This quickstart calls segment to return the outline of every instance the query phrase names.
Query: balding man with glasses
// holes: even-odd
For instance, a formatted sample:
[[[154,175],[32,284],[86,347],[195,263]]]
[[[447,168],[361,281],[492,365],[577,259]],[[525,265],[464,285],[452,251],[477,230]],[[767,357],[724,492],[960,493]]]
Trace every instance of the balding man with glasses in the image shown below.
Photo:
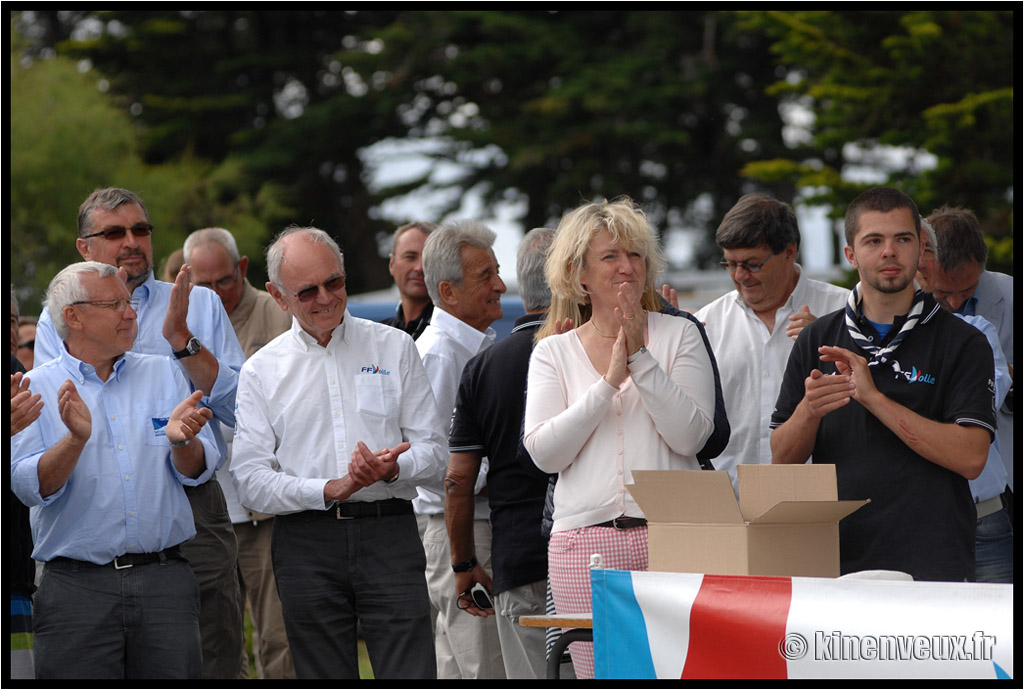
[[[31,511],[35,559],[45,566],[35,599],[34,624],[35,678],[40,679],[199,679],[202,669],[197,586],[181,546],[196,534],[191,508],[183,488],[209,481],[220,457],[217,444],[207,425],[212,410],[197,407],[203,391],[192,391],[182,372],[168,358],[131,352],[137,332],[138,300],[133,299],[117,269],[101,262],[83,262],[67,267],[52,280],[45,299],[62,344],[58,357],[33,369],[32,389],[45,402],[40,419],[11,438],[11,487]]]
[[[202,405],[212,409],[215,421],[210,425],[223,459],[226,449],[219,424],[234,425],[234,407],[237,376],[245,357],[218,296],[210,290],[190,286],[190,267],[183,266],[173,284],[154,279],[152,236],[154,229],[142,200],[128,189],[107,188],[94,191],[79,208],[76,247],[83,258],[120,268],[131,297],[139,301],[137,313],[138,335],[131,350],[137,353],[173,356],[194,390],[204,391]],[[242,625],[243,609],[236,571],[237,545],[220,485],[216,479],[185,489],[194,512],[196,535],[184,548],[199,583],[202,598],[203,678],[236,678],[243,647]],[[44,309],[36,329],[36,365],[61,356],[63,347],[48,310]]]
[[[796,262],[800,240],[796,216],[788,204],[762,194],[748,194],[741,198],[725,215],[716,233],[716,242],[723,251],[722,267],[729,272],[736,289],[698,310],[695,316],[703,321],[719,367],[731,433],[727,447],[715,460],[716,469],[728,471],[735,487],[737,464],[771,464],[769,423],[792,346],[799,332],[816,317],[845,307],[849,292],[845,289],[807,278]]]

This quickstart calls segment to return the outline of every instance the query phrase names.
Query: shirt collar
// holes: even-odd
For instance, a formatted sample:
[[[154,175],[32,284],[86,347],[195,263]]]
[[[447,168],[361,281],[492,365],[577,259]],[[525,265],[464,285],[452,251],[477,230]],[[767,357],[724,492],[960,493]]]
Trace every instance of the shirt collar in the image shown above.
[[[293,315],[291,331],[293,337],[304,351],[308,351],[313,347],[321,347],[315,338],[303,329],[298,320]],[[330,349],[337,346],[337,342],[348,344],[348,332],[347,325],[353,318],[346,307],[342,321],[332,332],[332,335],[326,349]]]
[[[68,350],[65,342],[62,341],[59,356],[59,360],[60,366],[72,376],[75,381],[82,383],[87,378],[94,378],[98,381],[99,379],[94,366],[80,360],[72,355]],[[111,379],[118,380],[126,362],[126,354],[122,354],[114,363]]]
[[[494,341],[497,333],[490,326],[483,333],[469,325],[442,309],[435,309],[431,319],[431,325],[433,325],[471,352],[476,353]]]
[[[511,331],[512,334],[527,328],[542,326],[547,316],[547,312],[542,313],[533,313],[525,314],[517,318]]]

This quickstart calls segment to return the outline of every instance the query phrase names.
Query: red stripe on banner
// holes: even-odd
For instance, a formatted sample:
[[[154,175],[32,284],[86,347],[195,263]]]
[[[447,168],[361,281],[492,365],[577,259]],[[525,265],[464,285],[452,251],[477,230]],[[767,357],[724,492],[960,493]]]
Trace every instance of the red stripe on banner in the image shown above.
[[[705,575],[690,611],[689,646],[681,679],[721,678],[752,679],[785,679],[787,675],[786,660],[779,649],[785,636],[792,591],[790,578]]]

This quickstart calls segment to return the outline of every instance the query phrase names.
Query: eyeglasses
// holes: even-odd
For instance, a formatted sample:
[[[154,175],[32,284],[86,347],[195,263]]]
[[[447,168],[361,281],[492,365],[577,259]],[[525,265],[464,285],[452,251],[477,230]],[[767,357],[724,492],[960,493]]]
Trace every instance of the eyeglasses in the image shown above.
[[[150,223],[138,223],[128,228],[121,226],[109,226],[99,232],[83,236],[83,239],[87,239],[100,236],[102,235],[106,240],[119,240],[124,238],[129,231],[136,237],[143,237],[150,236],[154,228]]]
[[[319,291],[321,287],[332,294],[345,288],[346,284],[346,280],[344,275],[331,278],[321,284],[308,287],[295,293],[295,297],[302,302],[309,302],[314,300],[319,295]]]
[[[743,268],[746,272],[754,274],[760,272],[771,258],[781,252],[777,252],[772,254],[759,264],[752,264],[745,262],[734,262],[726,260],[721,261],[720,265],[725,269],[731,273],[733,273],[739,268]]]
[[[212,283],[203,281],[194,283],[196,286],[220,290],[226,290],[237,282],[239,265],[237,263],[232,274],[217,280]]]
[[[97,300],[84,300],[71,303],[71,306],[84,305],[92,305],[110,309],[117,313],[123,313],[128,305],[132,306],[133,311],[138,311],[140,300],[136,299],[116,298],[117,299]]]

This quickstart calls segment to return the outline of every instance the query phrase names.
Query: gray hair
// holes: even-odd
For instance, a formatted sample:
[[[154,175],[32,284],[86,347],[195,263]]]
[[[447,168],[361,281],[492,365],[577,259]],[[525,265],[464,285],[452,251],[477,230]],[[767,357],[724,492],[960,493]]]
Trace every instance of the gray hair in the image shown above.
[[[330,247],[337,258],[343,274],[345,273],[343,255],[336,241],[327,233],[319,228],[311,227],[290,226],[282,230],[276,237],[266,251],[268,276],[271,282],[283,289],[280,279],[280,272],[284,257],[284,248],[282,240],[292,235],[300,233],[304,235],[312,242],[318,244],[324,244]]]
[[[120,206],[126,204],[137,204],[148,221],[148,212],[140,197],[127,189],[112,187],[110,188],[98,189],[91,193],[81,205],[78,214],[78,237],[83,237],[88,233],[92,226],[91,214],[97,209],[108,211],[113,211]]]
[[[117,275],[118,268],[101,262],[84,261],[71,264],[62,270],[53,278],[48,287],[43,305],[48,310],[56,333],[64,341],[68,336],[69,330],[63,314],[65,308],[76,302],[87,300],[91,297],[82,283],[82,275],[89,273],[95,273],[101,278]]]
[[[429,296],[435,305],[442,305],[439,287],[441,282],[447,281],[461,287],[463,279],[462,248],[467,246],[485,249],[491,248],[496,238],[495,233],[482,224],[474,220],[460,220],[446,223],[430,233],[424,245],[422,256],[424,277]]]
[[[922,239],[925,239],[928,243],[928,247],[925,251],[930,250],[934,256],[936,262],[938,262],[939,254],[939,248],[935,231],[927,219],[923,218],[921,220],[921,229]]]
[[[190,263],[191,252],[198,247],[213,244],[218,245],[225,249],[232,261],[237,264],[240,260],[240,256],[235,239],[229,231],[223,228],[211,227],[194,231],[186,238],[183,248],[183,255],[185,263]]]
[[[517,251],[517,275],[518,287],[526,312],[534,312],[548,308],[551,300],[551,291],[545,275],[546,256],[555,236],[555,230],[550,228],[535,228],[525,235]]]

